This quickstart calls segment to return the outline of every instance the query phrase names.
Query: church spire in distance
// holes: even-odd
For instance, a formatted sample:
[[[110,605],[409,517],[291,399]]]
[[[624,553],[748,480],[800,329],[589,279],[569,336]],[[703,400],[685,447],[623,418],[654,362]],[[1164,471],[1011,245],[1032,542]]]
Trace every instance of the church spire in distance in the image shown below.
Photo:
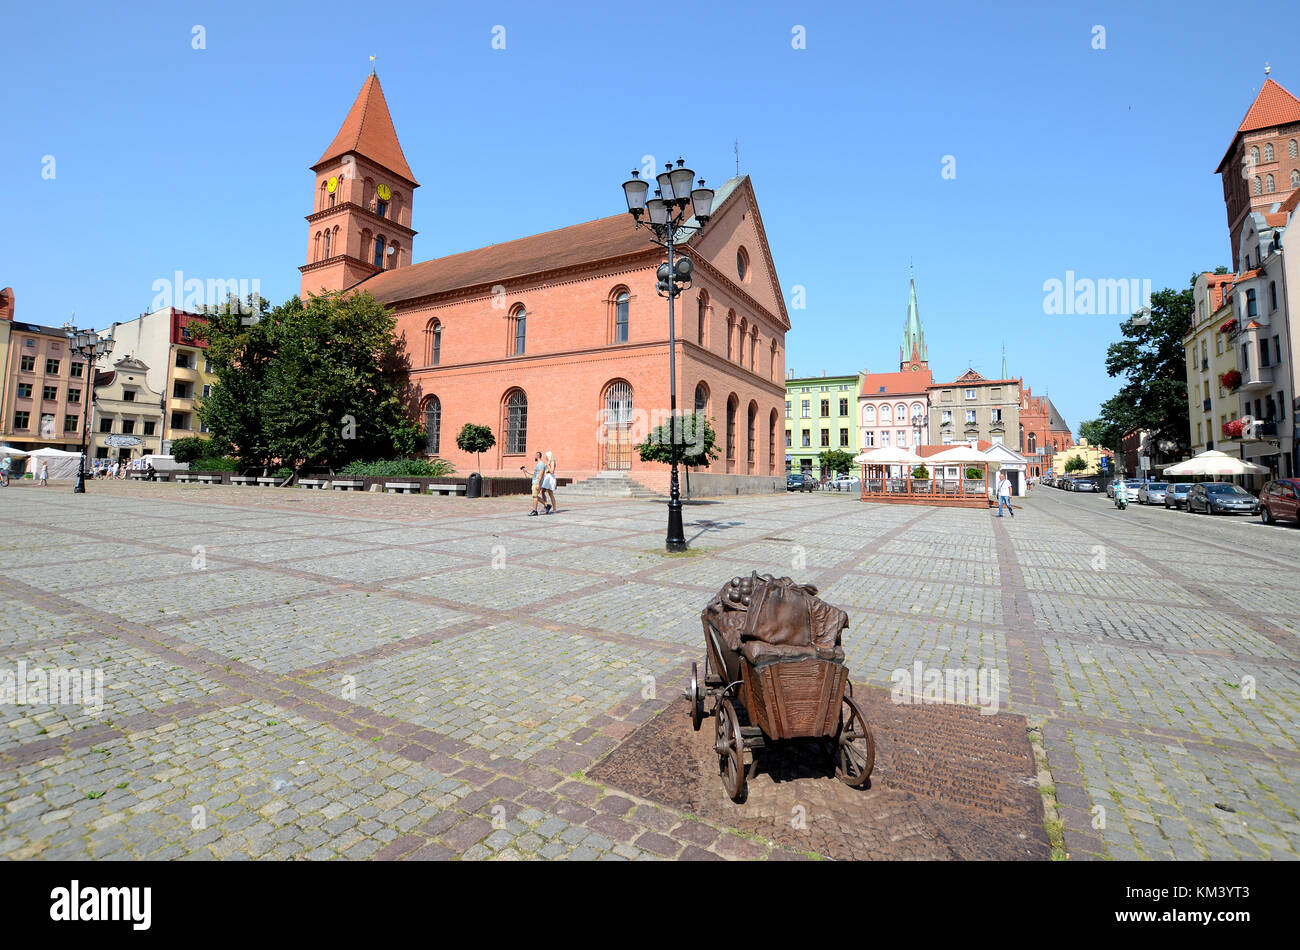
[[[909,264],[909,274],[910,284],[908,312],[903,345],[900,351],[900,370],[904,371],[915,368],[919,369],[928,367],[928,355],[920,320],[916,294],[914,275]]]

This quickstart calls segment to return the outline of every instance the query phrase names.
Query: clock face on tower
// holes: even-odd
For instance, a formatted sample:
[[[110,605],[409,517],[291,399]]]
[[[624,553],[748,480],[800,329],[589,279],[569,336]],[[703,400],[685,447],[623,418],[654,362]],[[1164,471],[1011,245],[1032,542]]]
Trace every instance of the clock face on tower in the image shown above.
[[[335,176],[331,176],[327,182],[327,189],[328,193],[333,194],[336,192],[338,185],[338,178]]]
[[[377,188],[377,194],[380,200],[387,202],[391,199],[391,189],[385,184],[380,184]]]

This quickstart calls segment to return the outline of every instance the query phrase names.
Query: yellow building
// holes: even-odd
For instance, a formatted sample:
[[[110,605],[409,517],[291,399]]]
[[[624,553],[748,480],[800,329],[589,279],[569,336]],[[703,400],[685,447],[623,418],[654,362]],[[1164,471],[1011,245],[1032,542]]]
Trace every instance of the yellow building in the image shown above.
[[[1186,372],[1189,408],[1189,440],[1192,455],[1216,448],[1225,438],[1222,430],[1225,423],[1238,417],[1238,398],[1220,382],[1226,372],[1237,369],[1236,350],[1232,342],[1236,327],[1231,294],[1225,292],[1235,275],[1202,273],[1194,283],[1194,312],[1192,325],[1185,339],[1187,366]]]
[[[1097,446],[1090,445],[1086,439],[1081,439],[1077,445],[1059,451],[1052,456],[1053,474],[1058,476],[1069,475],[1082,477],[1102,475],[1100,460],[1104,456],[1108,461],[1108,468],[1113,466],[1113,454],[1110,450]],[[1066,467],[1073,458],[1084,459],[1085,468],[1068,473]]]

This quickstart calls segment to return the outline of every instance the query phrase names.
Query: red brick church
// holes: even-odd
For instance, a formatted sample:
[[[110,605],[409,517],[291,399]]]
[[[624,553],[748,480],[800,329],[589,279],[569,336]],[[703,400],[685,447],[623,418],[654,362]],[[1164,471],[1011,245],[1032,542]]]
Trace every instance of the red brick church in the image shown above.
[[[668,303],[656,293],[656,268],[667,257],[625,213],[419,263],[414,262],[413,203],[418,183],[404,155],[377,76],[368,77],[335,138],[315,164],[314,204],[308,222],[307,263],[301,267],[301,294],[364,289],[392,308],[410,361],[422,419],[429,432],[428,452],[451,461],[462,475],[476,470],[476,459],[456,449],[455,435],[466,422],[489,425],[498,445],[481,459],[483,475],[517,475],[537,451],[554,451],[560,475],[580,479],[602,472],[623,472],[645,486],[667,490],[668,466],[641,462],[631,447],[667,416],[669,401]],[[717,187],[713,213],[701,231],[691,231],[685,249],[695,263],[694,284],[676,299],[678,411],[704,410],[712,419],[722,455],[709,469],[690,473],[693,493],[781,490],[782,485],[785,334],[791,327],[751,183],[745,175]],[[610,179],[611,204],[622,201],[617,172]]]

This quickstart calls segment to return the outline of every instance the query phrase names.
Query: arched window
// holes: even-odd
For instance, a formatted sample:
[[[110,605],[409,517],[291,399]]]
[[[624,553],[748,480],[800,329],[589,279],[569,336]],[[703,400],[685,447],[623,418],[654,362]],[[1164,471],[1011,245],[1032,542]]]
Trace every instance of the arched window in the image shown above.
[[[726,419],[726,459],[728,472],[734,471],[735,461],[736,419],[738,408],[738,398],[734,392],[728,396]]]
[[[1028,453],[1032,455],[1037,453],[1037,440],[1036,433],[1030,432],[1028,436]]]
[[[924,408],[922,404],[918,402],[912,404],[911,411],[911,415],[913,420],[913,424],[918,424],[914,421],[919,418],[924,419]]]
[[[424,406],[424,423],[427,433],[425,452],[430,455],[436,455],[440,449],[440,429],[441,407],[439,398],[435,395],[428,398]]]
[[[434,366],[439,365],[440,361],[441,335],[442,328],[440,323],[436,318],[428,321],[425,328],[425,365]]]
[[[698,300],[697,329],[697,343],[701,346],[706,346],[706,335],[707,315],[709,304],[709,297],[706,291],[701,291]]]
[[[619,287],[615,289],[610,299],[611,312],[610,331],[610,341],[614,343],[628,342],[629,338],[630,314],[630,295],[626,288]]]
[[[708,407],[709,391],[707,384],[702,381],[695,387],[694,402],[694,413],[700,413],[707,414]]]
[[[625,380],[617,379],[606,384],[603,400],[602,427],[598,440],[603,452],[602,468],[608,470],[626,470],[630,468],[633,451],[632,427],[635,418],[632,386]]]
[[[898,423],[901,424],[905,422],[907,418],[907,408],[905,404],[900,403],[895,406],[895,418]]]
[[[505,426],[506,444],[505,453],[510,454],[524,454],[527,450],[527,398],[523,391],[518,389],[510,391],[505,400]]]
[[[324,234],[324,256],[327,260],[331,255],[331,240],[332,236],[331,232],[328,228]]]
[[[336,205],[337,191],[337,187],[335,192],[328,193],[328,199],[327,201],[328,207],[333,207]]]
[[[747,318],[741,318],[738,328],[736,360],[739,365],[743,367],[748,333],[748,323]]]
[[[1253,195],[1259,195],[1262,193],[1262,182],[1260,176],[1255,176],[1253,179]]]
[[[388,203],[382,199],[377,199],[376,206],[376,214],[381,217],[387,217]]]
[[[1270,143],[1266,143],[1264,147],[1264,162],[1273,162],[1275,159],[1274,146]]]
[[[756,463],[756,424],[758,412],[758,407],[756,401],[751,401],[748,408],[747,419],[747,463],[751,474]]]
[[[1288,144],[1288,154],[1291,159],[1300,158],[1300,146],[1298,144],[1296,139],[1291,139]]]
[[[314,240],[313,255],[313,260],[318,262],[321,258],[321,247],[322,237],[321,232],[318,231],[315,236]]]
[[[374,266],[382,268],[385,246],[385,240],[383,236],[376,237],[373,262]]]
[[[737,249],[737,271],[738,277],[741,283],[746,283],[749,272],[749,255],[743,246]]]
[[[1291,187],[1294,188],[1300,187],[1300,169],[1293,169],[1290,176]]]
[[[769,420],[769,438],[768,475],[776,474],[776,453],[777,431],[777,412],[774,408],[770,413]]]
[[[517,305],[511,312],[509,324],[511,345],[510,354],[522,357],[526,351],[526,325],[527,313],[522,305]]]
[[[876,421],[876,409],[874,405],[868,404],[863,407],[863,424],[869,426],[874,426]]]
[[[892,421],[891,407],[887,404],[881,406],[879,411],[880,415],[880,423],[884,425],[890,424]]]
[[[1275,181],[1273,173],[1268,173],[1265,178],[1265,189],[1266,193],[1273,193],[1275,190]]]
[[[1260,153],[1258,147],[1252,146],[1249,151],[1249,160],[1251,164],[1258,164],[1260,160]]]

